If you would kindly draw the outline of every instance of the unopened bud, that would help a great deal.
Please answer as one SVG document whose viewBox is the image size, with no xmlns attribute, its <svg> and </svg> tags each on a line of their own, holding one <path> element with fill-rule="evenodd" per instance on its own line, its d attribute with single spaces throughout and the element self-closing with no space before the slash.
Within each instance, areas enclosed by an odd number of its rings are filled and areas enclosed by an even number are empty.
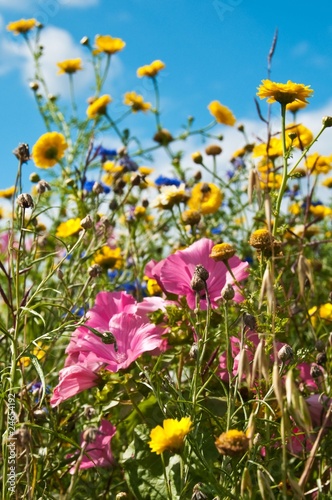
<svg viewBox="0 0 332 500">
<path fill-rule="evenodd" d="M 38 82 L 30 82 L 29 86 L 33 91 L 37 91 L 39 89 L 39 85 Z"/>
<path fill-rule="evenodd" d="M 89 46 L 90 42 L 89 43 L 89 38 L 86 36 L 85 36 L 81 38 L 80 43 L 80 44 L 85 46 Z"/>
<path fill-rule="evenodd" d="M 310 375 L 315 379 L 320 378 L 323 374 L 322 370 L 320 369 L 318 365 L 313 364 L 310 369 Z"/>
<path fill-rule="evenodd" d="M 191 347 L 189 353 L 190 360 L 191 359 L 197 359 L 198 350 L 198 346 L 196 342 L 194 342 Z"/>
<path fill-rule="evenodd" d="M 283 345 L 278 352 L 278 357 L 279 361 L 284 362 L 285 362 L 293 358 L 293 351 L 291 347 L 287 344 Z"/>
<path fill-rule="evenodd" d="M 326 346 L 324 341 L 320 339 L 318 339 L 315 344 L 315 346 L 316 350 L 320 352 L 324 352 Z"/>
<path fill-rule="evenodd" d="M 34 206 L 33 200 L 30 194 L 26 193 L 21 193 L 17 198 L 17 203 L 21 208 L 25 209 L 29 208 L 33 208 Z"/>
<path fill-rule="evenodd" d="M 205 150 L 206 154 L 210 156 L 217 156 L 221 154 L 222 150 L 222 148 L 218 145 L 210 145 L 205 148 Z"/>
<path fill-rule="evenodd" d="M 251 330 L 255 330 L 256 326 L 256 319 L 253 315 L 246 313 L 243 314 L 243 319 L 244 325 L 248 327 Z"/>
<path fill-rule="evenodd" d="M 30 182 L 35 183 L 36 183 L 40 180 L 40 176 L 35 172 L 34 172 L 30 174 L 29 178 Z"/>
<path fill-rule="evenodd" d="M 193 152 L 191 156 L 193 161 L 197 164 L 201 164 L 203 160 L 203 158 L 200 152 Z"/>
<path fill-rule="evenodd" d="M 321 366 L 325 365 L 325 364 L 327 360 L 327 356 L 325 352 L 321 352 L 317 354 L 316 359 L 316 363 Z"/>
<path fill-rule="evenodd" d="M 201 279 L 198 275 L 194 274 L 190 284 L 192 289 L 196 292 L 198 292 L 204 289 L 205 287 L 205 281 Z"/>
<path fill-rule="evenodd" d="M 140 185 L 141 181 L 141 176 L 138 174 L 133 174 L 130 179 L 130 181 L 132 185 L 132 186 L 136 186 Z"/>
<path fill-rule="evenodd" d="M 203 267 L 205 266 L 200 265 L 196 265 L 195 269 L 194 274 L 204 281 L 208 281 L 207 280 L 209 277 L 209 272 Z"/>
<path fill-rule="evenodd" d="M 332 125 L 332 117 L 330 116 L 325 116 L 322 118 L 322 122 L 325 127 L 331 127 Z"/>
<path fill-rule="evenodd" d="M 98 194 L 102 194 L 104 192 L 104 188 L 103 188 L 102 184 L 96 181 L 93 185 L 92 190 L 93 193 Z"/>
<path fill-rule="evenodd" d="M 57 275 L 60 280 L 62 280 L 64 276 L 64 274 L 60 268 L 58 268 L 56 272 Z"/>
<path fill-rule="evenodd" d="M 229 283 L 223 287 L 223 288 L 221 292 L 221 296 L 224 300 L 228 301 L 233 299 L 235 295 L 235 292 L 231 284 Z"/>
<path fill-rule="evenodd" d="M 89 267 L 88 272 L 89 276 L 93 278 L 98 277 L 101 273 L 102 275 L 103 270 L 101 266 L 97 264 L 94 264 Z"/>
</svg>

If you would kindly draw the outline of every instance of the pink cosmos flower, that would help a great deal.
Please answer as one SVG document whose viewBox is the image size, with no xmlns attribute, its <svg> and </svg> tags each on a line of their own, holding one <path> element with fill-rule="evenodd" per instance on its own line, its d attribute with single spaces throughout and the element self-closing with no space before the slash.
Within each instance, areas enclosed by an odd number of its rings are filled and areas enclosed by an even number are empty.
<svg viewBox="0 0 332 500">
<path fill-rule="evenodd" d="M 116 432 L 116 427 L 112 425 L 112 423 L 107 420 L 103 419 L 96 433 L 96 437 L 90 442 L 85 441 L 84 437 L 87 433 L 82 433 L 81 438 L 81 447 L 85 447 L 85 451 L 82 459 L 79 465 L 79 469 L 86 469 L 94 467 L 109 467 L 115 464 L 115 460 L 111 448 L 111 441 Z M 75 464 L 70 470 L 71 475 L 76 471 L 76 467 Z"/>
<path fill-rule="evenodd" d="M 191 287 L 191 281 L 195 271 L 196 265 L 202 265 L 209 273 L 209 277 L 207 281 L 207 287 L 212 307 L 217 309 L 219 299 L 221 299 L 221 291 L 226 284 L 234 285 L 235 291 L 235 295 L 234 300 L 239 303 L 245 299 L 238 288 L 234 283 L 234 279 L 223 262 L 217 262 L 209 257 L 212 247 L 216 244 L 211 240 L 203 238 L 194 243 L 186 249 L 178 251 L 158 263 L 149 262 L 145 270 L 145 274 L 156 279 L 158 283 L 165 292 L 175 294 L 181 297 L 186 297 L 188 305 L 192 310 L 196 307 L 195 294 Z M 235 256 L 227 261 L 238 283 L 248 277 L 248 263 L 241 260 Z M 200 309 L 206 309 L 207 305 L 204 289 L 200 294 Z"/>
<path fill-rule="evenodd" d="M 101 363 L 94 363 L 92 364 L 79 364 L 66 367 L 59 371 L 59 383 L 54 390 L 53 394 L 50 401 L 51 406 L 55 407 L 62 402 L 83 391 L 97 385 L 99 377 L 96 372 L 101 365 Z"/>
</svg>

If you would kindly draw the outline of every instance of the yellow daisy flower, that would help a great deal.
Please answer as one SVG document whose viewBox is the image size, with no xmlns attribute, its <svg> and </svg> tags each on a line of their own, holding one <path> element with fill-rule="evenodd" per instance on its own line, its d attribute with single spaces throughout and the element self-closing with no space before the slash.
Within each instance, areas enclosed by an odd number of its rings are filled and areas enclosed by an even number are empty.
<svg viewBox="0 0 332 500">
<path fill-rule="evenodd" d="M 151 109 L 152 105 L 148 102 L 144 102 L 144 100 L 142 96 L 137 94 L 136 92 L 132 91 L 133 92 L 129 92 L 125 93 L 124 98 L 124 104 L 128 106 L 131 106 L 133 112 L 135 113 L 139 111 L 141 111 L 145 112 Z"/>
<path fill-rule="evenodd" d="M 154 78 L 161 70 L 165 68 L 165 65 L 162 61 L 158 60 L 154 60 L 150 65 L 146 65 L 138 68 L 137 71 L 137 75 L 138 77 L 142 77 L 146 76 L 152 78 Z"/>
<path fill-rule="evenodd" d="M 307 102 L 299 101 L 293 101 L 293 102 L 286 105 L 287 112 L 288 111 L 292 111 L 290 112 L 295 113 L 301 109 L 305 108 L 306 107 L 308 103 Z"/>
<path fill-rule="evenodd" d="M 313 138 L 313 134 L 308 128 L 301 124 L 294 124 L 287 125 L 286 130 L 286 141 L 287 147 L 293 146 L 302 150 L 312 142 Z M 297 137 L 292 141 L 287 135 L 295 133 Z"/>
<path fill-rule="evenodd" d="M 32 157 L 36 166 L 40 168 L 48 168 L 52 167 L 59 162 L 60 159 L 64 157 L 65 151 L 68 146 L 63 135 L 57 132 L 47 132 L 41 136 L 35 144 L 32 149 Z"/>
<path fill-rule="evenodd" d="M 193 187 L 191 192 L 191 196 L 188 202 L 189 208 L 199 211 L 204 215 L 208 214 L 212 214 L 216 212 L 219 208 L 221 204 L 223 199 L 223 195 L 221 191 L 218 186 L 212 183 L 208 183 L 200 182 Z"/>
<path fill-rule="evenodd" d="M 223 433 L 216 439 L 215 443 L 217 450 L 223 455 L 231 456 L 242 455 L 248 450 L 249 446 L 249 439 L 246 434 L 242 431 L 233 429 Z"/>
<path fill-rule="evenodd" d="M 59 238 L 63 238 L 75 235 L 79 233 L 82 229 L 81 224 L 81 219 L 79 218 L 73 218 L 61 223 L 60 223 L 58 227 L 56 232 L 56 236 Z"/>
<path fill-rule="evenodd" d="M 42 342 L 38 341 L 38 343 L 37 341 L 38 347 L 37 346 L 33 348 L 32 354 L 37 357 L 38 360 L 42 360 L 45 356 L 46 354 L 46 350 L 49 348 L 42 345 Z M 27 367 L 29 366 L 31 362 L 31 358 L 28 356 L 21 356 L 19 360 L 19 364 L 24 365 L 22 366 Z"/>
<path fill-rule="evenodd" d="M 310 205 L 309 210 L 310 212 L 315 218 L 322 219 L 327 216 L 331 216 L 332 212 L 332 211 L 330 208 L 323 205 Z"/>
<path fill-rule="evenodd" d="M 0 190 L 0 198 L 3 198 L 8 199 L 12 198 L 15 192 L 15 186 L 11 186 L 10 188 L 7 188 L 3 190 Z"/>
<path fill-rule="evenodd" d="M 259 157 L 263 157 L 276 158 L 283 155 L 282 141 L 280 139 L 272 137 L 268 143 L 261 143 L 254 146 L 252 154 L 253 158 Z"/>
<path fill-rule="evenodd" d="M 331 170 L 332 166 L 332 157 L 330 156 L 324 156 L 318 155 L 320 154 L 316 152 L 306 157 L 306 167 L 310 172 L 317 175 L 321 173 L 325 174 L 327 173 Z"/>
<path fill-rule="evenodd" d="M 145 176 L 149 175 L 154 172 L 155 169 L 151 167 L 145 166 L 140 166 L 138 169 L 139 173 L 144 176 Z"/>
<path fill-rule="evenodd" d="M 268 79 L 264 79 L 258 89 L 257 96 L 261 99 L 267 98 L 267 102 L 270 103 L 278 102 L 282 104 L 288 104 L 294 101 L 299 101 L 307 103 L 306 99 L 310 97 L 313 91 L 310 87 L 303 84 L 298 84 L 291 81 L 289 79 L 287 83 L 279 83 L 273 82 Z"/>
<path fill-rule="evenodd" d="M 126 44 L 122 39 L 118 38 L 114 38 L 109 35 L 97 35 L 95 38 L 95 42 L 96 48 L 95 53 L 100 53 L 102 52 L 111 55 L 122 50 L 125 46 Z"/>
<path fill-rule="evenodd" d="M 332 177 L 329 177 L 325 179 L 322 183 L 322 185 L 328 188 L 332 188 Z"/>
<path fill-rule="evenodd" d="M 75 59 L 70 59 L 64 60 L 60 62 L 57 62 L 57 66 L 59 67 L 58 74 L 63 74 L 68 73 L 66 74 L 71 74 L 75 73 L 75 72 L 83 69 L 82 66 L 82 61 L 79 57 Z"/>
<path fill-rule="evenodd" d="M 6 28 L 9 31 L 14 33 L 15 35 L 24 34 L 28 32 L 34 28 L 37 24 L 37 23 L 36 19 L 32 18 L 30 19 L 23 19 L 9 23 Z"/>
<path fill-rule="evenodd" d="M 291 203 L 293 204 L 289 205 L 288 210 L 291 214 L 296 215 L 294 216 L 301 214 L 302 210 L 300 204 L 298 203 Z"/>
<path fill-rule="evenodd" d="M 95 254 L 93 258 L 93 264 L 97 264 L 106 269 L 120 269 L 123 265 L 123 258 L 121 255 L 121 251 L 119 247 L 115 248 L 111 248 L 106 245 L 99 249 Z"/>
<path fill-rule="evenodd" d="M 97 118 L 100 115 L 106 114 L 107 105 L 112 102 L 112 99 L 110 95 L 106 94 L 96 99 L 88 106 L 86 113 L 88 117 L 88 118 L 93 119 Z"/>
<path fill-rule="evenodd" d="M 159 455 L 166 450 L 169 450 L 173 452 L 179 452 L 183 446 L 185 437 L 191 430 L 193 425 L 190 417 L 183 417 L 180 421 L 173 419 L 167 419 L 163 421 L 163 428 L 159 425 L 153 429 L 151 431 L 150 435 L 151 441 L 148 443 L 152 451 Z"/>
<path fill-rule="evenodd" d="M 217 100 L 211 102 L 208 106 L 209 111 L 216 120 L 219 123 L 227 125 L 232 126 L 235 124 L 236 120 L 235 116 L 233 114 L 230 109 L 223 105 Z"/>
<path fill-rule="evenodd" d="M 282 175 L 280 174 L 276 174 L 273 172 L 264 173 L 260 172 L 260 183 L 261 189 L 279 189 L 281 185 L 282 181 Z"/>
</svg>

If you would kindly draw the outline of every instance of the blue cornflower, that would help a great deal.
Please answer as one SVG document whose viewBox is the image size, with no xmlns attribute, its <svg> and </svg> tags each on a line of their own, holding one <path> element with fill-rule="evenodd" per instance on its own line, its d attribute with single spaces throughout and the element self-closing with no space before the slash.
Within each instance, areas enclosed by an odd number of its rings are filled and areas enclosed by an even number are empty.
<svg viewBox="0 0 332 500">
<path fill-rule="evenodd" d="M 130 158 L 127 154 L 126 154 L 120 158 L 118 163 L 129 171 L 136 171 L 138 170 L 138 166 L 136 162 Z"/>
<path fill-rule="evenodd" d="M 215 235 L 217 235 L 221 234 L 223 230 L 223 226 L 221 224 L 213 228 L 211 228 L 211 233 Z"/>
<path fill-rule="evenodd" d="M 101 157 L 102 158 L 102 162 L 114 159 L 117 155 L 117 151 L 114 149 L 107 149 L 100 145 L 101 146 L 96 147 L 95 150 Z"/>
<path fill-rule="evenodd" d="M 88 192 L 92 192 L 93 188 L 94 184 L 95 186 L 96 181 L 92 180 L 88 180 L 90 181 L 85 181 L 84 186 L 84 190 Z M 110 187 L 99 181 L 97 181 L 100 187 L 101 186 L 102 188 L 104 193 L 107 194 L 111 192 Z"/>
<path fill-rule="evenodd" d="M 181 181 L 179 179 L 173 178 L 169 178 L 162 175 L 158 175 L 160 176 L 154 181 L 156 186 L 161 186 L 166 185 L 164 186 L 169 186 L 173 185 L 177 187 L 181 185 Z"/>
</svg>

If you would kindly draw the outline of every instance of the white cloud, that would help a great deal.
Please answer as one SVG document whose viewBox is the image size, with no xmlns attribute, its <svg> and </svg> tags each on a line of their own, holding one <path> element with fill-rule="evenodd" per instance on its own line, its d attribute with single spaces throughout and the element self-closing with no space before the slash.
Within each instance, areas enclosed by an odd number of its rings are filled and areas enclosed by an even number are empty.
<svg viewBox="0 0 332 500">
<path fill-rule="evenodd" d="M 99 0 L 59 0 L 59 4 L 62 6 L 67 7 L 71 7 L 86 8 L 92 6 L 98 5 L 99 4 Z"/>
<path fill-rule="evenodd" d="M 61 97 L 69 98 L 69 84 L 67 75 L 57 75 L 57 62 L 67 59 L 78 58 L 82 58 L 84 70 L 73 76 L 76 95 L 86 93 L 90 95 L 93 91 L 94 76 L 91 64 L 87 61 L 88 53 L 80 44 L 75 42 L 69 32 L 52 26 L 48 26 L 42 30 L 40 41 L 43 47 L 43 54 L 41 61 L 42 72 L 50 93 L 55 94 L 61 94 Z M 34 78 L 34 64 L 31 56 L 25 44 L 17 39 L 11 40 L 4 38 L 0 43 L 0 50 L 3 55 L 0 66 L 0 74 L 4 74 L 16 69 L 21 73 L 25 85 Z M 122 64 L 115 55 L 112 59 L 111 75 L 110 80 L 117 78 L 122 71 Z"/>
<path fill-rule="evenodd" d="M 35 12 L 33 13 L 33 17 L 38 17 L 38 12 L 44 15 L 48 15 L 52 17 L 58 12 L 59 8 L 63 7 L 68 8 L 87 8 L 93 6 L 99 5 L 100 0 L 0 0 L 0 7 L 5 9 L 25 12 L 31 9 L 35 9 Z"/>
</svg>

